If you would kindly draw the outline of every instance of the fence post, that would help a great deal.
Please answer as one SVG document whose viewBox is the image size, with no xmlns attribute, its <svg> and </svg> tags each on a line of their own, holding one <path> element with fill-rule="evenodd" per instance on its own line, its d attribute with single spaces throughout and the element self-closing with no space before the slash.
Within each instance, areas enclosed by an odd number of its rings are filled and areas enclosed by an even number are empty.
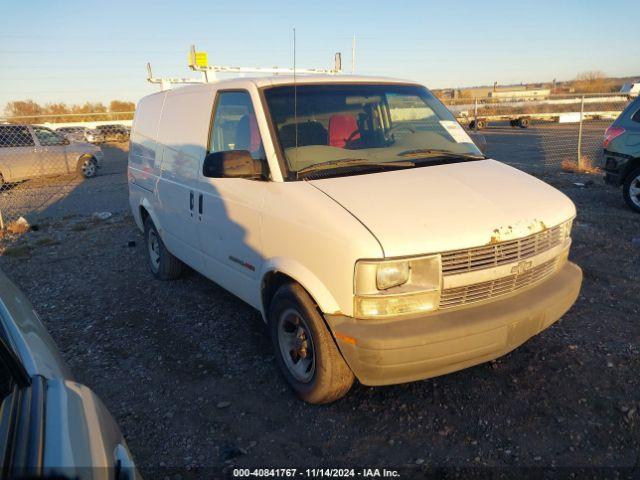
<svg viewBox="0 0 640 480">
<path fill-rule="evenodd" d="M 583 170 L 583 163 L 581 151 L 582 137 L 583 126 L 584 108 L 584 94 L 581 98 L 581 102 L 580 119 L 579 123 L 578 142 L 577 154 L 578 156 L 577 160 L 578 170 Z"/>
<path fill-rule="evenodd" d="M 479 99 L 475 98 L 474 103 L 474 131 L 476 131 L 477 133 L 478 127 L 478 100 Z"/>
</svg>

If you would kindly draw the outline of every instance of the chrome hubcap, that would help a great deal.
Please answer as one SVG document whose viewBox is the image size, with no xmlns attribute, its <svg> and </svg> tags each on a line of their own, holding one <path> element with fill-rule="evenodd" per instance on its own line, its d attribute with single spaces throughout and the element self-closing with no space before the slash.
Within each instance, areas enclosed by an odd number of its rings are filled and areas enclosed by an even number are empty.
<svg viewBox="0 0 640 480">
<path fill-rule="evenodd" d="M 278 341 L 281 355 L 287 368 L 296 380 L 305 383 L 310 382 L 313 378 L 315 371 L 315 352 L 311 335 L 310 330 L 302 316 L 295 309 L 288 309 L 281 314 L 278 320 Z"/>
<path fill-rule="evenodd" d="M 154 230 L 150 230 L 148 236 L 148 248 L 151 267 L 154 272 L 157 272 L 159 268 L 160 258 L 160 248 L 159 239 L 156 232 Z"/>
<path fill-rule="evenodd" d="M 629 195 L 631 199 L 634 204 L 640 207 L 640 175 L 631 180 L 629 191 Z"/>
</svg>

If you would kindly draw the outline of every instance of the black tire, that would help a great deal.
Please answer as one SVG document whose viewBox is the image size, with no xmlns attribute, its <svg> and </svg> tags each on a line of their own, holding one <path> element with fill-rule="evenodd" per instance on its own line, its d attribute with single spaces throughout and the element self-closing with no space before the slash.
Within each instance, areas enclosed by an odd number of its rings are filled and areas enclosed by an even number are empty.
<svg viewBox="0 0 640 480">
<path fill-rule="evenodd" d="M 316 404 L 330 403 L 344 397 L 354 383 L 354 376 L 338 349 L 324 321 L 313 300 L 301 286 L 295 283 L 282 285 L 276 292 L 269 307 L 269 328 L 275 353 L 276 361 L 283 375 L 298 397 L 309 403 Z M 309 379 L 304 382 L 297 378 L 290 368 L 293 355 L 287 361 L 283 356 L 283 350 L 287 347 L 281 347 L 281 337 L 287 336 L 281 325 L 285 318 L 295 318 L 296 313 L 302 320 L 305 334 L 303 336 L 304 353 L 308 355 L 310 350 L 314 367 Z M 300 339 L 296 332 L 295 338 Z"/>
<path fill-rule="evenodd" d="M 83 155 L 78 161 L 77 170 L 79 174 L 86 178 L 92 178 L 96 176 L 98 171 L 96 159 L 92 156 L 88 155 Z"/>
<path fill-rule="evenodd" d="M 481 119 L 477 122 L 478 131 L 479 130 L 481 130 L 485 128 L 486 126 L 486 121 Z"/>
<path fill-rule="evenodd" d="M 157 279 L 165 281 L 179 278 L 183 271 L 184 265 L 181 261 L 170 253 L 166 248 L 151 218 L 147 217 L 144 223 L 145 236 L 144 235 L 150 271 Z M 157 253 L 157 259 L 152 258 L 152 250 Z M 153 241 L 158 250 L 151 246 Z"/>
<path fill-rule="evenodd" d="M 623 197 L 628 206 L 635 212 L 640 213 L 640 195 L 636 194 L 632 192 L 632 188 L 636 189 L 640 187 L 640 167 L 637 167 L 628 174 L 625 178 L 623 185 Z"/>
<path fill-rule="evenodd" d="M 530 124 L 530 120 L 527 118 L 523 118 L 525 117 L 518 119 L 518 126 L 521 128 L 528 128 Z"/>
</svg>

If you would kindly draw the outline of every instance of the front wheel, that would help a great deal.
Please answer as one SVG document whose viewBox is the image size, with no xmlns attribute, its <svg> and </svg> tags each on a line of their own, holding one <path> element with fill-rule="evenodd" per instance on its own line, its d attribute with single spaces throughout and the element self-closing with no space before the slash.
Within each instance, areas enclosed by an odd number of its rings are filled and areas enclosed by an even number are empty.
<svg viewBox="0 0 640 480">
<path fill-rule="evenodd" d="M 640 213 L 640 167 L 638 167 L 629 174 L 627 175 L 623 184 L 623 196 L 625 201 L 630 208 L 636 212 Z"/>
<path fill-rule="evenodd" d="M 341 355 L 316 306 L 312 299 L 300 285 L 291 282 L 279 288 L 273 298 L 269 311 L 269 326 L 277 364 L 289 384 L 299 397 L 309 403 L 320 404 L 332 402 L 341 398 L 348 392 L 354 381 L 354 376 Z"/>
</svg>

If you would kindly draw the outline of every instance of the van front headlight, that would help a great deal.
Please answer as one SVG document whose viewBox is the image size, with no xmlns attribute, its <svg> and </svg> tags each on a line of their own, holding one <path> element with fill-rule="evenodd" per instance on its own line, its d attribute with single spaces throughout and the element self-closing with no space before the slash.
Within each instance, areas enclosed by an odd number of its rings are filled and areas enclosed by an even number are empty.
<svg viewBox="0 0 640 480">
<path fill-rule="evenodd" d="M 354 317 L 359 318 L 383 318 L 428 312 L 438 309 L 442 280 L 440 255 L 430 255 L 416 258 L 387 260 L 361 260 L 356 262 L 354 284 Z"/>
</svg>

